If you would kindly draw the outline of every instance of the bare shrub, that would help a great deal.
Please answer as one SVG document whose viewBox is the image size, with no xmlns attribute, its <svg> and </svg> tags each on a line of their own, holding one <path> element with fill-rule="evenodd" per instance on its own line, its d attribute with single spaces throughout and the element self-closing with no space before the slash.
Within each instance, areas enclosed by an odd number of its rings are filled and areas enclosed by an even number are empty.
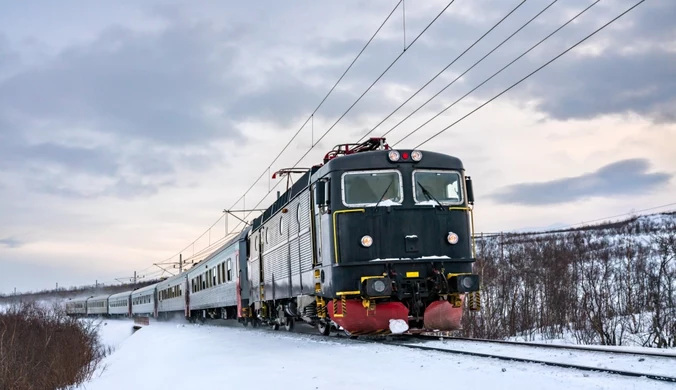
<svg viewBox="0 0 676 390">
<path fill-rule="evenodd" d="M 105 357 L 106 349 L 100 344 L 95 326 L 91 323 L 68 317 L 58 306 L 48 309 L 31 302 L 12 305 L 6 312 L 0 314 L 0 389 L 9 390 L 29 390 L 70 389 L 91 379 L 99 362 Z"/>
<path fill-rule="evenodd" d="M 498 339 L 513 337 L 525 340 L 571 338 L 582 344 L 624 345 L 628 343 L 659 348 L 676 346 L 676 213 L 665 213 L 642 217 L 633 217 L 628 220 L 560 231 L 529 233 L 501 233 L 477 237 L 477 259 L 473 269 L 482 276 L 481 310 L 475 313 L 467 311 L 463 319 L 463 329 L 458 332 L 463 336 Z"/>
</svg>

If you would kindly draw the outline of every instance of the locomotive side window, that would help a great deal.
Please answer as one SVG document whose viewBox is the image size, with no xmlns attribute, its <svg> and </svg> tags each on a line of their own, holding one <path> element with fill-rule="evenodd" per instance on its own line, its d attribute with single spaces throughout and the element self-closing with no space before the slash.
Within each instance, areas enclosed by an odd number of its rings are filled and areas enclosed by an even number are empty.
<svg viewBox="0 0 676 390">
<path fill-rule="evenodd" d="M 381 205 L 393 204 L 392 202 L 400 204 L 403 200 L 403 193 L 401 175 L 399 171 L 395 170 L 383 170 L 381 171 L 370 171 L 348 172 L 343 175 L 343 201 L 346 206 L 374 206 L 380 201 Z"/>
<path fill-rule="evenodd" d="M 461 185 L 461 176 L 458 172 L 448 171 L 435 171 L 417 170 L 413 172 L 414 197 L 415 203 L 434 203 L 435 200 L 444 205 L 453 204 L 463 204 L 463 193 Z"/>
</svg>

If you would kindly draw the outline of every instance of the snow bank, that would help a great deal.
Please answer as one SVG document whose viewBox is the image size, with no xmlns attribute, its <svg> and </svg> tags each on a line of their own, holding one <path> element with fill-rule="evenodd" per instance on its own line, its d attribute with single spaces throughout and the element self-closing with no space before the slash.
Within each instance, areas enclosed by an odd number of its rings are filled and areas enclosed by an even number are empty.
<svg viewBox="0 0 676 390">
<path fill-rule="evenodd" d="M 433 352 L 419 351 L 393 346 L 354 342 L 348 339 L 312 337 L 307 335 L 259 329 L 155 323 L 139 330 L 119 345 L 118 350 L 104 361 L 107 366 L 101 375 L 79 389 L 83 390 L 220 388 L 227 389 L 255 389 L 272 387 L 315 390 L 352 389 L 430 389 L 442 387 L 456 387 L 464 382 L 466 388 L 499 389 L 620 389 L 640 388 L 663 389 L 674 388 L 669 384 L 638 378 L 624 378 L 601 373 L 594 373 Z"/>
</svg>

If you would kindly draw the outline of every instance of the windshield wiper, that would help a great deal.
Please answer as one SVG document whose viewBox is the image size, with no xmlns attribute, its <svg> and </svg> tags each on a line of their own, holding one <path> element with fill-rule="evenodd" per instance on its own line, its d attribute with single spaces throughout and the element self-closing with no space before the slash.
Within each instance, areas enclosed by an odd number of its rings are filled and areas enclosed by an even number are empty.
<svg viewBox="0 0 676 390">
<path fill-rule="evenodd" d="M 376 207 L 377 208 L 379 204 L 383 199 L 384 197 L 387 193 L 392 184 L 393 184 L 394 180 L 391 180 L 389 184 L 381 196 L 379 200 L 374 207 Z"/>
<path fill-rule="evenodd" d="M 441 206 L 441 203 L 435 198 L 432 195 L 420 182 L 417 182 L 417 183 L 420 187 L 422 189 L 423 193 L 428 199 L 428 200 L 432 200 L 436 202 L 438 206 L 442 207 Z"/>
</svg>

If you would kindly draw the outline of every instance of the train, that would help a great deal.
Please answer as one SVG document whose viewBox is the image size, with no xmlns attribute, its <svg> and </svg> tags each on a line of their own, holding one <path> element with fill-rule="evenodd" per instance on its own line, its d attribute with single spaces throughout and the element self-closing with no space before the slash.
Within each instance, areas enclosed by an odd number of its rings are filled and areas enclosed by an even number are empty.
<svg viewBox="0 0 676 390">
<path fill-rule="evenodd" d="M 473 216 L 474 198 L 472 181 L 458 157 L 438 152 L 390 147 L 384 138 L 370 138 L 361 143 L 337 145 L 324 156 L 323 162 L 306 169 L 281 169 L 272 178 L 287 177 L 287 189 L 239 233 L 191 268 L 152 285 L 113 295 L 68 300 L 65 311 L 70 315 L 95 315 L 164 318 L 179 316 L 194 321 L 213 319 L 236 320 L 245 326 L 293 329 L 296 323 L 304 322 L 313 326 L 323 335 L 339 330 L 353 336 L 423 331 L 449 331 L 461 329 L 464 310 L 480 310 L 481 277 L 473 269 L 476 259 Z M 302 175 L 294 183 L 289 180 L 292 174 Z"/>
</svg>

